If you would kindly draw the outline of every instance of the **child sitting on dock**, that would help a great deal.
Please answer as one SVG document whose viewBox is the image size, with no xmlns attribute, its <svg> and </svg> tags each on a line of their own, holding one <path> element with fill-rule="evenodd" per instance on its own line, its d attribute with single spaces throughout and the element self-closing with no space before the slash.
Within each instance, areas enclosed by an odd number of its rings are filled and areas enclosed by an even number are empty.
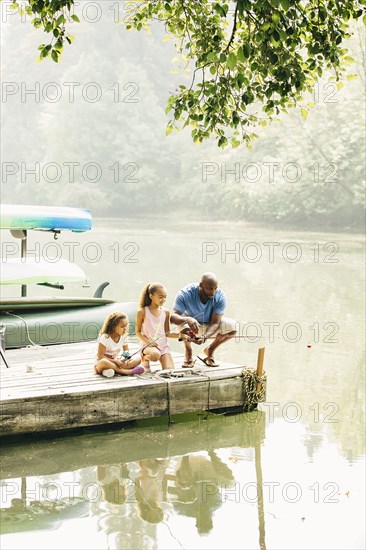
<svg viewBox="0 0 366 550">
<path fill-rule="evenodd" d="M 178 334 L 171 333 L 170 324 L 170 312 L 162 307 L 166 300 L 167 294 L 165 287 L 160 283 L 150 283 L 145 286 L 142 292 L 139 303 L 140 308 L 137 313 L 136 326 L 136 335 L 145 347 L 142 350 L 142 354 L 143 364 L 145 371 L 150 372 L 150 361 L 160 361 L 163 369 L 174 369 L 174 365 L 167 339 L 167 336 L 178 338 Z"/>
<path fill-rule="evenodd" d="M 140 365 L 141 361 L 140 356 L 132 359 L 122 357 L 122 361 L 120 358 L 122 351 L 128 355 L 128 345 L 126 342 L 128 322 L 128 318 L 126 314 L 121 312 L 114 312 L 107 317 L 99 333 L 97 355 L 94 367 L 95 372 L 109 378 L 113 377 L 115 373 L 123 375 L 130 375 L 141 374 L 145 371 Z"/>
</svg>

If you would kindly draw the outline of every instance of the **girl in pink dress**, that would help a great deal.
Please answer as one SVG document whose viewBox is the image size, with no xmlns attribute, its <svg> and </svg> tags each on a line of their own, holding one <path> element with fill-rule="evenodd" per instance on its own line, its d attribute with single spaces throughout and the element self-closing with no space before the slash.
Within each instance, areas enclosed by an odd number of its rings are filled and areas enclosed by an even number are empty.
<svg viewBox="0 0 366 550">
<path fill-rule="evenodd" d="M 136 334 L 143 345 L 149 344 L 143 351 L 143 364 L 145 371 L 149 372 L 150 368 L 149 361 L 160 361 L 163 369 L 174 369 L 174 365 L 167 339 L 168 335 L 172 337 L 178 337 L 178 334 L 174 334 L 170 332 L 170 312 L 162 307 L 166 300 L 167 295 L 165 287 L 159 283 L 153 283 L 145 285 L 140 298 L 136 321 Z"/>
</svg>

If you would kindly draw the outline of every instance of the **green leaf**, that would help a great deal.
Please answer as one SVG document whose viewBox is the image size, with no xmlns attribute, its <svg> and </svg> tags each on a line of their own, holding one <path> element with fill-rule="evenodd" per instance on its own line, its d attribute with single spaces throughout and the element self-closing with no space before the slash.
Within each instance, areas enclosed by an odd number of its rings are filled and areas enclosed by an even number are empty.
<svg viewBox="0 0 366 550">
<path fill-rule="evenodd" d="M 308 115 L 308 110 L 304 108 L 301 108 L 301 117 L 305 120 L 307 119 Z"/>
<path fill-rule="evenodd" d="M 244 78 L 243 74 L 239 73 L 237 76 L 237 82 L 239 89 L 243 86 L 244 82 Z"/>
<path fill-rule="evenodd" d="M 225 4 L 222 5 L 218 3 L 216 3 L 213 7 L 214 9 L 220 16 L 225 18 L 228 10 L 228 6 Z"/>
<path fill-rule="evenodd" d="M 166 136 L 167 136 L 171 134 L 173 130 L 173 126 L 170 124 L 168 124 L 166 128 Z"/>
<path fill-rule="evenodd" d="M 273 33 L 270 37 L 270 41 L 275 48 L 277 48 L 279 46 L 279 42 L 275 41 L 277 40 L 275 39 Z"/>
<path fill-rule="evenodd" d="M 236 67 L 237 61 L 237 59 L 234 53 L 230 53 L 228 57 L 227 65 L 230 70 L 232 70 Z"/>
<path fill-rule="evenodd" d="M 226 146 L 227 146 L 228 141 L 226 137 L 222 136 L 221 136 L 218 141 L 218 146 L 224 148 Z"/>
<path fill-rule="evenodd" d="M 65 22 L 65 19 L 63 14 L 62 14 L 57 18 L 56 22 L 56 26 L 60 26 L 61 24 Z"/>
<path fill-rule="evenodd" d="M 57 63 L 58 63 L 58 55 L 57 51 L 53 50 L 52 49 L 51 56 L 52 60 Z"/>
<path fill-rule="evenodd" d="M 76 22 L 80 22 L 80 21 L 77 15 L 73 14 L 72 16 L 71 14 L 71 19 Z"/>
<path fill-rule="evenodd" d="M 244 44 L 243 49 L 244 55 L 247 60 L 250 57 L 251 49 L 249 44 Z"/>
<path fill-rule="evenodd" d="M 243 47 L 239 47 L 237 52 L 237 56 L 238 60 L 243 62 L 245 61 L 245 57 L 243 49 Z"/>
<path fill-rule="evenodd" d="M 55 44 L 54 47 L 55 50 L 60 53 L 62 51 L 63 47 L 63 39 L 64 38 L 60 37 Z"/>
<path fill-rule="evenodd" d="M 280 0 L 280 2 L 284 10 L 287 11 L 289 9 L 290 5 L 290 4 L 289 0 Z"/>
</svg>

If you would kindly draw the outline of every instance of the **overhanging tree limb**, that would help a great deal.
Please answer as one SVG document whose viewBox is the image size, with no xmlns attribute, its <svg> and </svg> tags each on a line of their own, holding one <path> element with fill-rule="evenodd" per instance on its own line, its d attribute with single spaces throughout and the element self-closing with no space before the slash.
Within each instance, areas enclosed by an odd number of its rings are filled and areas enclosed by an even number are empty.
<svg viewBox="0 0 366 550">
<path fill-rule="evenodd" d="M 234 11 L 230 10 L 231 1 L 193 0 L 147 0 L 128 2 L 128 14 L 124 21 L 126 28 L 140 31 L 149 27 L 153 19 L 165 24 L 166 32 L 176 39 L 176 48 L 193 67 L 193 77 L 190 87 L 181 86 L 168 100 L 167 112 L 173 112 L 168 125 L 169 134 L 174 128 L 192 126 L 192 140 L 199 143 L 211 136 L 216 137 L 219 146 L 237 146 L 243 141 L 249 146 L 255 135 L 254 128 L 263 122 L 263 115 L 270 121 L 301 102 L 305 93 L 311 91 L 318 79 L 327 70 L 334 70 L 337 81 L 352 62 L 342 41 L 350 37 L 350 22 L 365 16 L 365 0 L 328 0 L 324 2 L 311 0 L 236 0 Z M 36 28 L 42 28 L 50 38 L 48 44 L 39 45 L 40 59 L 49 57 L 57 63 L 66 42 L 70 45 L 74 38 L 68 31 L 70 23 L 80 21 L 73 12 L 74 0 L 28 0 L 25 9 Z M 198 80 L 195 73 L 203 67 L 207 68 L 205 79 Z M 302 115 L 306 117 L 309 106 L 302 106 Z M 11 7 L 20 9 L 15 1 Z"/>
</svg>

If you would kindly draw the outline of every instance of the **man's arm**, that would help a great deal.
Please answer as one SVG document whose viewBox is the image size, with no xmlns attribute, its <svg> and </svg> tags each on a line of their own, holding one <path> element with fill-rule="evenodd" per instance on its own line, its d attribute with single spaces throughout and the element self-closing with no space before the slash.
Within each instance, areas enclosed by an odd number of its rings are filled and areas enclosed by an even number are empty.
<svg viewBox="0 0 366 550">
<path fill-rule="evenodd" d="M 210 320 L 209 324 L 207 325 L 205 333 L 203 337 L 203 342 L 214 334 L 219 327 L 223 314 L 221 314 L 213 313 Z"/>
<path fill-rule="evenodd" d="M 199 323 L 192 317 L 187 316 L 183 316 L 182 312 L 179 311 L 175 309 L 174 308 L 170 318 L 172 323 L 176 325 L 181 325 L 188 324 L 189 328 L 194 332 L 197 333 L 199 329 Z"/>
</svg>

